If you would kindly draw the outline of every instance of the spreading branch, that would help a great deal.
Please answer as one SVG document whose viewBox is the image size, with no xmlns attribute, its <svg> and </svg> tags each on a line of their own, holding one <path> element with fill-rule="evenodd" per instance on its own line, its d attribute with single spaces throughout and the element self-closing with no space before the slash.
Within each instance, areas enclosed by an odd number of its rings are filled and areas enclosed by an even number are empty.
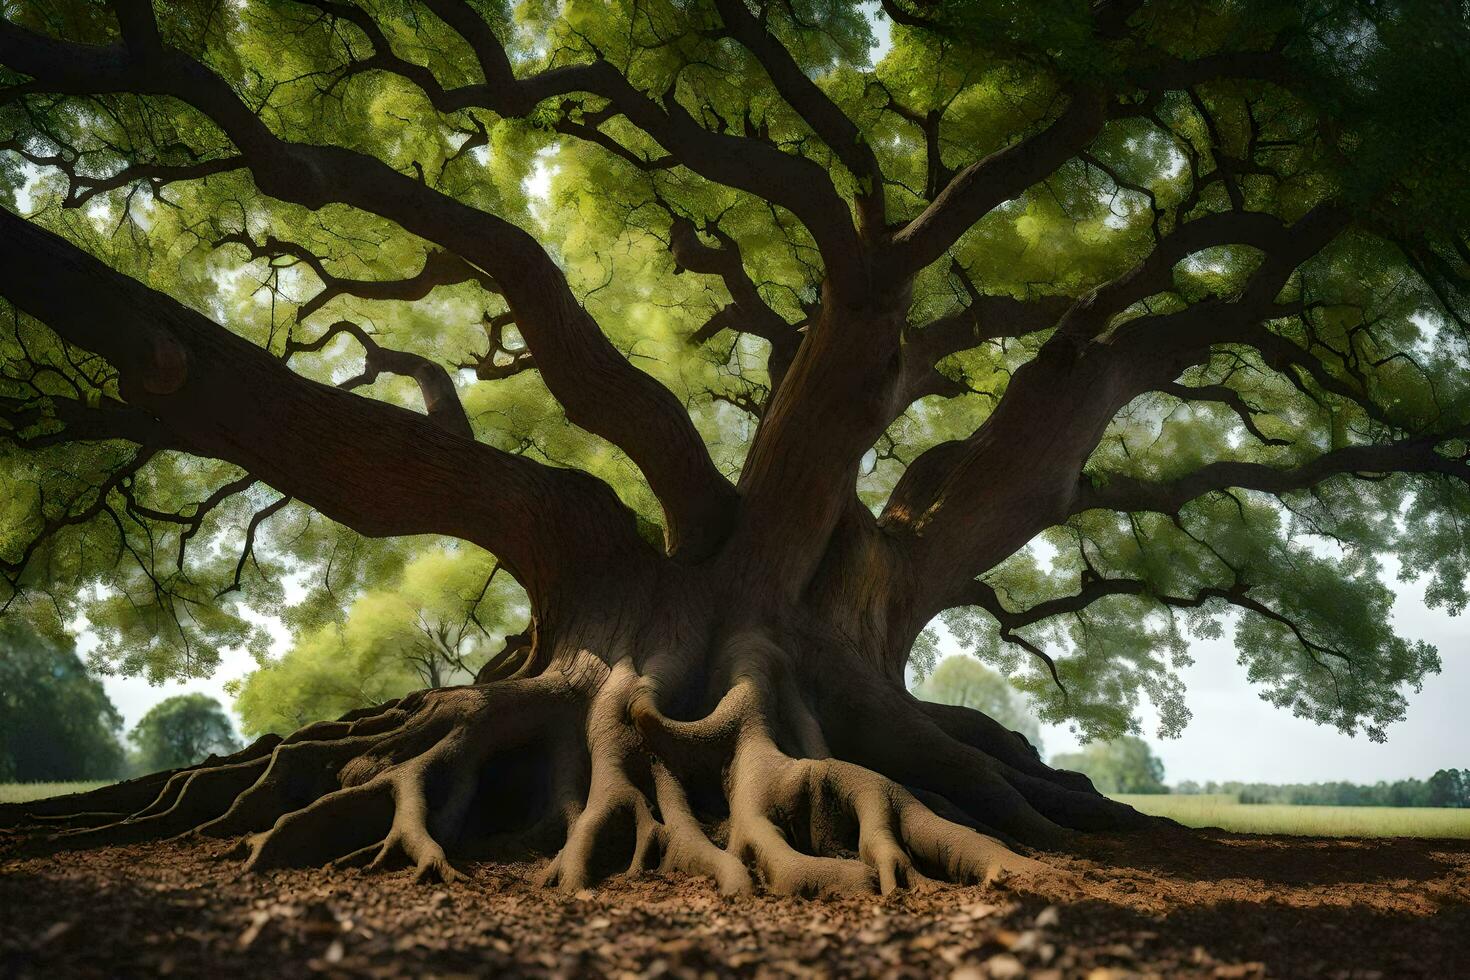
<svg viewBox="0 0 1470 980">
<path fill-rule="evenodd" d="M 33 77 L 35 85 L 60 94 L 133 93 L 170 96 L 193 106 L 220 127 L 242 152 L 259 187 L 267 195 L 313 208 L 337 201 L 377 214 L 457 255 L 493 276 L 503 287 L 505 298 L 548 386 L 571 421 L 621 447 L 648 478 L 665 511 L 669 550 L 707 555 L 729 527 L 735 492 L 716 468 L 684 408 L 668 389 L 636 368 L 615 348 L 574 296 L 561 270 L 533 236 L 506 220 L 460 203 L 366 154 L 337 147 L 296 143 L 277 137 L 219 75 L 181 51 L 166 46 L 157 52 L 127 46 L 99 47 L 60 41 L 0 20 L 0 61 Z M 613 75 L 631 92 L 633 87 L 609 68 L 591 73 Z M 710 135 L 688 119 L 688 126 Z"/>
<path fill-rule="evenodd" d="M 1101 472 L 1093 474 L 1077 491 L 1072 508 L 1073 513 L 1096 508 L 1121 511 L 1177 514 L 1187 503 L 1210 493 L 1235 488 L 1259 491 L 1279 496 L 1305 490 L 1338 476 L 1375 477 L 1393 473 L 1441 475 L 1470 484 L 1470 470 L 1465 461 L 1441 454 L 1438 447 L 1448 440 L 1470 436 L 1470 429 L 1459 429 L 1436 435 L 1422 436 L 1374 445 L 1351 446 L 1327 452 L 1296 467 L 1281 467 L 1246 461 L 1219 461 L 1205 465 L 1179 479 L 1158 481 L 1142 479 L 1124 474 Z"/>
<path fill-rule="evenodd" d="M 441 533 L 476 542 L 497 554 L 532 593 L 549 588 L 581 563 L 636 562 L 645 549 L 630 516 L 608 487 L 585 475 L 551 468 L 451 433 L 425 416 L 301 378 L 278 359 L 176 301 L 113 270 L 55 234 L 0 209 L 0 294 L 74 345 L 103 356 L 118 369 L 122 397 L 134 410 L 151 416 L 193 454 L 230 461 L 257 479 L 370 536 Z M 493 488 L 495 492 L 464 494 L 466 484 Z"/>
<path fill-rule="evenodd" d="M 413 301 L 424 298 L 437 287 L 473 281 L 489 293 L 500 294 L 502 288 L 487 274 L 473 267 L 457 256 L 442 250 L 429 250 L 418 272 L 406 278 L 394 280 L 369 280 L 340 277 L 328 271 L 322 258 L 305 246 L 270 235 L 259 242 L 243 230 L 225 235 L 214 242 L 216 249 L 230 243 L 244 247 L 252 260 L 265 260 L 277 268 L 282 260 L 289 259 L 308 267 L 324 287 L 298 307 L 297 320 L 304 321 L 334 299 L 343 295 L 377 301 Z"/>
<path fill-rule="evenodd" d="M 718 243 L 713 246 L 704 242 L 693 222 L 682 216 L 674 216 L 670 228 L 670 251 L 675 261 L 677 273 L 685 270 L 719 277 L 732 297 L 731 304 L 720 309 L 691 336 L 691 343 L 704 343 L 726 328 L 750 334 L 767 341 L 772 346 L 768 367 L 774 389 L 794 357 L 802 335 L 765 302 L 754 282 L 746 271 L 738 244 L 715 223 L 706 224 L 704 231 Z"/>
</svg>

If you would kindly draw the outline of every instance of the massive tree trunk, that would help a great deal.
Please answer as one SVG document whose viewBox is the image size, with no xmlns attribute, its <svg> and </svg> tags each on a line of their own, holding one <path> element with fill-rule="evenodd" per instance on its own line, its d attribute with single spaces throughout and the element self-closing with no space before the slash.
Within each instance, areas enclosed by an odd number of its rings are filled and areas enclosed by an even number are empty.
<svg viewBox="0 0 1470 980">
<path fill-rule="evenodd" d="M 900 658 L 805 606 L 771 604 L 766 583 L 732 578 L 714 567 L 620 585 L 612 594 L 544 611 L 531 637 L 493 660 L 471 686 L 424 691 L 277 739 L 269 736 L 234 756 L 75 797 L 9 808 L 8 818 L 64 827 L 57 840 L 76 847 L 190 834 L 239 839 L 248 869 L 327 864 L 412 865 L 423 878 L 452 878 L 454 857 L 552 856 L 544 880 L 567 890 L 581 889 L 612 873 L 658 868 L 708 875 L 725 892 L 746 892 L 758 885 L 780 893 L 814 894 L 911 886 L 927 880 L 970 882 L 1031 864 L 1013 846 L 1063 847 L 1071 830 L 1141 827 L 1144 817 L 1095 793 L 1084 776 L 1047 768 L 1023 737 L 968 709 L 922 703 L 908 694 L 890 665 Z"/>
</svg>

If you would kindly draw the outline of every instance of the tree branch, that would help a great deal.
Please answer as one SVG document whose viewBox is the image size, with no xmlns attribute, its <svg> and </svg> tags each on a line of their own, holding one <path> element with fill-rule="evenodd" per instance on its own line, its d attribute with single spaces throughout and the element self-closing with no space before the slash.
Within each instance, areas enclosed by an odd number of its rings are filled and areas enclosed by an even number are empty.
<svg viewBox="0 0 1470 980">
<path fill-rule="evenodd" d="M 627 362 L 576 300 L 559 268 L 533 236 L 504 219 L 464 205 L 364 154 L 342 148 L 290 142 L 276 137 L 220 76 L 182 52 L 168 47 L 156 56 L 140 60 L 123 48 L 103 48 L 55 40 L 0 20 L 0 61 L 51 91 L 66 94 L 118 92 L 172 96 L 195 107 L 220 127 L 242 152 L 263 193 L 312 208 L 338 201 L 377 214 L 473 263 L 498 281 L 546 383 L 571 421 L 621 447 L 646 476 L 665 510 L 669 549 L 696 557 L 710 552 L 727 532 L 736 498 L 734 490 L 714 466 L 700 436 L 677 398 L 665 387 Z M 591 74 L 614 75 L 629 94 L 633 87 L 608 66 Z M 688 119 L 687 125 L 710 137 L 708 133 Z"/>
<path fill-rule="evenodd" d="M 493 315 L 486 313 L 481 321 L 489 345 L 484 354 L 458 364 L 460 368 L 474 370 L 480 380 L 501 380 L 536 367 L 534 355 L 524 346 L 513 347 L 506 345 L 505 330 L 514 323 L 513 316 L 508 313 Z"/>
<path fill-rule="evenodd" d="M 1116 473 L 1097 473 L 1078 487 L 1071 513 L 1097 508 L 1121 511 L 1177 514 L 1185 504 L 1207 494 L 1233 487 L 1279 495 L 1307 489 L 1326 480 L 1343 475 L 1370 475 L 1394 473 L 1437 474 L 1470 483 L 1470 469 L 1464 460 L 1443 456 L 1435 447 L 1450 439 L 1470 437 L 1470 426 L 1437 435 L 1422 436 L 1376 445 L 1351 446 L 1327 452 L 1296 467 L 1282 468 L 1254 462 L 1223 461 L 1207 464 L 1182 478 L 1166 481 L 1152 481 Z"/>
<path fill-rule="evenodd" d="M 517 79 L 503 46 L 483 18 L 466 0 L 425 0 L 426 6 L 467 41 L 477 56 L 488 84 L 478 87 L 469 100 L 507 116 L 526 116 L 544 99 L 584 92 L 605 99 L 632 124 L 660 144 L 682 166 L 711 181 L 750 193 L 794 213 L 816 240 L 832 279 L 856 287 L 865 278 L 858 236 L 847 203 L 839 196 L 826 170 L 815 161 L 786 153 L 766 140 L 707 130 L 688 113 L 671 89 L 658 101 L 636 88 L 609 62 L 603 59 L 550 69 L 524 79 Z M 604 145 L 593 133 L 576 133 Z M 629 154 L 614 152 L 633 163 Z"/>
<path fill-rule="evenodd" d="M 1114 297 L 1099 308 L 1106 310 L 1165 268 L 1164 261 L 1143 263 L 1118 281 L 1128 284 L 1115 290 L 1107 286 L 1078 301 L 1035 358 L 1018 368 L 995 410 L 968 439 L 942 443 L 923 453 L 904 473 L 885 508 L 882 521 L 889 528 L 907 527 L 915 539 L 914 559 L 925 581 L 964 581 L 978 575 L 1072 512 L 1082 468 L 1117 411 L 1137 396 L 1174 381 L 1186 368 L 1206 358 L 1217 343 L 1247 343 L 1261 320 L 1274 316 L 1276 298 L 1298 266 L 1326 245 L 1346 225 L 1347 214 L 1331 203 L 1320 206 L 1266 241 L 1266 256 L 1234 301 L 1204 301 L 1177 313 L 1136 318 L 1095 337 L 1108 325 L 1087 315 L 1099 293 Z M 1024 478 L 1017 478 L 1014 460 L 1026 458 Z M 1233 222 L 1207 228 L 1233 229 Z"/>
<path fill-rule="evenodd" d="M 421 270 L 408 278 L 396 280 L 362 280 L 339 277 L 327 271 L 322 259 L 304 246 L 269 235 L 260 243 L 243 230 L 224 235 L 213 244 L 217 248 L 230 243 L 243 246 L 254 260 L 264 259 L 273 263 L 279 259 L 289 257 L 307 266 L 323 284 L 323 289 L 299 307 L 297 317 L 302 322 L 338 296 L 349 295 L 368 300 L 412 302 L 425 297 L 437 287 L 475 281 L 488 292 L 499 294 L 503 291 L 495 280 L 451 253 L 436 249 L 427 252 Z"/>
<path fill-rule="evenodd" d="M 783 44 L 764 28 L 765 7 L 760 20 L 751 14 L 744 0 L 716 0 L 716 6 L 729 34 L 750 52 L 763 67 L 780 95 L 827 145 L 838 159 L 858 180 L 857 208 L 859 219 L 859 235 L 871 238 L 884 230 L 884 177 L 876 156 L 859 127 L 824 93 L 798 64 Z"/>
<path fill-rule="evenodd" d="M 63 208 L 73 209 L 82 207 L 97 195 L 142 181 L 147 181 L 155 197 L 164 185 L 181 181 L 197 179 L 245 168 L 243 156 L 235 155 L 177 165 L 148 162 L 127 165 L 111 175 L 95 177 L 79 173 L 76 159 L 63 153 L 43 154 L 32 151 L 21 140 L 0 141 L 0 151 L 12 151 L 34 165 L 60 170 L 67 177 L 68 187 L 62 203 Z"/>
<path fill-rule="evenodd" d="M 738 244 L 715 223 L 706 225 L 705 232 L 717 240 L 718 245 L 709 245 L 702 241 L 693 221 L 675 214 L 670 226 L 670 251 L 676 263 L 676 273 L 686 270 L 720 277 L 734 302 L 719 311 L 691 336 L 691 343 L 703 343 L 727 328 L 757 336 L 772 345 L 768 368 L 774 390 L 792 360 L 801 341 L 801 334 L 765 302 L 745 269 Z"/>
<path fill-rule="evenodd" d="M 427 416 L 445 430 L 464 439 L 474 439 L 474 433 L 449 373 L 443 366 L 421 355 L 382 347 L 360 326 L 349 321 L 336 321 L 314 341 L 307 343 L 292 341 L 286 345 L 286 358 L 298 353 L 319 351 L 339 335 L 345 334 L 354 338 L 364 349 L 365 361 L 363 373 L 338 385 L 345 390 L 372 384 L 382 372 L 411 378 L 419 385 Z"/>
<path fill-rule="evenodd" d="M 438 533 L 476 542 L 501 557 L 534 596 L 559 585 L 558 577 L 609 563 L 635 564 L 647 553 L 630 515 L 607 486 L 584 474 L 552 468 L 454 435 L 423 416 L 296 376 L 279 360 L 168 297 L 114 271 L 56 235 L 0 209 L 0 293 L 73 344 L 107 358 L 119 371 L 122 396 L 133 409 L 157 419 L 190 453 L 230 461 L 258 479 L 369 536 Z"/>
<path fill-rule="evenodd" d="M 1067 107 L 1044 129 L 996 152 L 959 171 L 921 214 L 893 236 L 890 249 L 896 269 L 911 275 L 936 260 L 972 226 L 1000 204 L 1020 196 L 1026 189 L 1040 182 L 1091 142 L 1103 127 L 1107 117 L 1105 99 L 1098 93 L 1084 90 L 1073 94 Z"/>
<path fill-rule="evenodd" d="M 1263 444 L 1269 446 L 1286 446 L 1292 444 L 1291 440 L 1270 438 L 1261 432 L 1253 417 L 1256 413 L 1238 392 L 1224 384 L 1191 386 L 1175 382 L 1170 382 L 1159 386 L 1158 391 L 1184 401 L 1206 401 L 1220 403 L 1231 409 L 1237 415 L 1248 432 Z"/>
</svg>

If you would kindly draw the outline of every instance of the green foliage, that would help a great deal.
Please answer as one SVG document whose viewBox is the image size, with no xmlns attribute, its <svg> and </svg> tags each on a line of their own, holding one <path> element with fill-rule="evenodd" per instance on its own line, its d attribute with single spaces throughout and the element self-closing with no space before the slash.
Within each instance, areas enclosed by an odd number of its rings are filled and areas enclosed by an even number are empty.
<svg viewBox="0 0 1470 980">
<path fill-rule="evenodd" d="M 1042 748 L 1039 725 L 1025 698 L 1000 675 L 969 656 L 952 655 L 940 662 L 935 670 L 914 689 L 914 694 L 923 700 L 966 707 L 979 711 L 1008 728 L 1025 736 L 1028 742 L 1040 752 Z"/>
<path fill-rule="evenodd" d="M 145 772 L 183 767 L 197 763 L 210 755 L 226 755 L 240 748 L 228 715 L 218 701 L 204 694 L 192 693 L 165 698 L 149 710 L 129 734 L 139 753 L 139 765 Z"/>
<path fill-rule="evenodd" d="M 0 781 L 23 782 L 108 779 L 120 774 L 124 754 L 116 736 L 123 721 L 99 681 L 87 672 L 86 666 L 70 644 L 44 638 L 14 622 L 0 622 Z"/>
<path fill-rule="evenodd" d="M 1470 780 L 1465 771 L 1457 769 L 1440 769 L 1426 781 L 1413 778 L 1388 782 L 1383 780 L 1371 785 L 1340 782 L 1301 784 L 1269 784 L 1232 782 L 1199 784 L 1192 781 L 1181 782 L 1173 791 L 1185 795 L 1230 795 L 1243 804 L 1281 804 L 1285 805 L 1410 807 L 1419 806 L 1470 807 Z"/>
<path fill-rule="evenodd" d="M 1082 772 L 1090 777 L 1100 791 L 1110 794 L 1149 794 L 1170 792 L 1164 782 L 1164 766 L 1142 739 L 1132 736 L 1124 736 L 1105 742 L 1093 742 L 1077 753 L 1059 753 L 1050 761 L 1054 767 Z"/>
<path fill-rule="evenodd" d="M 1452 769 L 1437 770 L 1426 782 L 1430 805 L 1439 806 L 1470 807 L 1470 770 Z"/>
<path fill-rule="evenodd" d="M 498 650 L 502 637 L 520 627 L 527 613 L 523 592 L 504 574 L 495 574 L 495 561 L 482 551 L 464 546 L 431 546 L 404 559 L 395 576 L 379 587 L 364 590 L 337 619 L 302 630 L 291 648 L 279 659 L 265 661 L 234 688 L 236 708 L 246 735 L 286 734 L 310 722 L 335 718 L 350 710 L 380 702 L 420 688 L 469 682 L 488 655 Z"/>
</svg>

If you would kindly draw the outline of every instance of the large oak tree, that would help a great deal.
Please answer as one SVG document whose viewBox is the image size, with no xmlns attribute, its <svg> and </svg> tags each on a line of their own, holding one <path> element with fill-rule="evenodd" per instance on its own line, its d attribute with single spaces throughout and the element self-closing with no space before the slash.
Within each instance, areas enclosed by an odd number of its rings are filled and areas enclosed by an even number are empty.
<svg viewBox="0 0 1470 980">
<path fill-rule="evenodd" d="M 89 810 L 76 842 L 137 839 L 189 830 L 245 840 L 249 864 L 407 861 L 425 875 L 454 875 L 447 854 L 536 845 L 554 854 L 547 880 L 573 890 L 616 868 L 671 867 L 710 875 L 724 888 L 811 892 L 976 877 L 1027 861 L 1004 845 L 1063 846 L 1075 831 L 1146 824 L 979 712 L 914 700 L 903 683 L 916 643 L 936 617 L 1031 689 L 1047 714 L 1103 736 L 1130 728 L 1142 694 L 1173 729 L 1187 718 L 1177 677 L 1187 634 L 1210 635 L 1232 616 L 1239 655 L 1267 697 L 1301 715 L 1378 737 L 1437 659 L 1433 649 L 1394 633 L 1381 555 L 1458 611 L 1470 566 L 1470 403 L 1465 385 L 1470 45 L 1462 6 L 1430 0 L 882 2 L 880 14 L 841 0 L 532 0 L 516 5 L 476 0 L 7 0 L 0 8 L 0 157 L 15 204 L 0 213 L 0 292 L 9 303 L 3 387 L 6 615 L 89 618 L 118 666 L 160 674 L 207 670 L 220 647 L 255 637 L 248 611 L 279 611 L 304 630 L 401 569 L 409 535 L 485 549 L 525 588 L 532 619 L 468 686 L 426 692 L 258 743 L 221 763 L 142 780 L 49 810 Z"/>
</svg>

